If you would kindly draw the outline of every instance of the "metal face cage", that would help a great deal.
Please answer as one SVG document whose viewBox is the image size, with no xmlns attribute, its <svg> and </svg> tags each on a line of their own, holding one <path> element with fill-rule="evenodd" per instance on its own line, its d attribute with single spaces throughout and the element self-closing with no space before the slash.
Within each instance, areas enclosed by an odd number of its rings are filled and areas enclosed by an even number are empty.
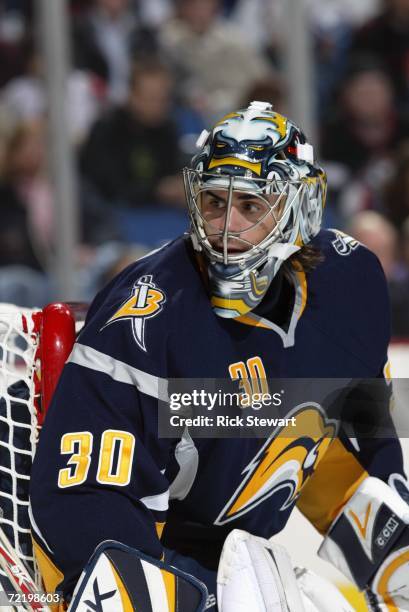
<svg viewBox="0 0 409 612">
<path fill-rule="evenodd" d="M 300 207 L 306 196 L 306 182 L 277 179 L 260 179 L 252 177 L 231 175 L 226 173 L 208 173 L 186 168 L 183 173 L 187 199 L 194 237 L 197 242 L 197 246 L 206 252 L 210 260 L 228 265 L 235 264 L 245 267 L 248 261 L 258 257 L 266 259 L 268 255 L 268 249 L 274 242 L 287 242 L 291 236 L 291 232 Z M 240 227 L 232 230 L 233 208 L 240 214 Z"/>
</svg>

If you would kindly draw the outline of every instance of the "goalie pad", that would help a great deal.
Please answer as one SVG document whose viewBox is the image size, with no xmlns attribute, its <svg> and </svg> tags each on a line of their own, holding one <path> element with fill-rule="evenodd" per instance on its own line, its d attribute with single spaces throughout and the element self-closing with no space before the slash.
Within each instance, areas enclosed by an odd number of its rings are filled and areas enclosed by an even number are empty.
<svg viewBox="0 0 409 612">
<path fill-rule="evenodd" d="M 319 556 L 333 564 L 361 589 L 369 591 L 369 603 L 375 610 L 396 609 L 409 610 L 409 506 L 392 488 L 377 478 L 369 477 L 360 486 L 332 525 L 319 550 Z"/>
<path fill-rule="evenodd" d="M 334 585 L 308 570 L 299 568 L 293 569 L 290 558 L 285 548 L 275 543 L 239 530 L 233 530 L 226 539 L 219 564 L 217 583 L 218 607 L 220 612 L 295 612 L 354 612 L 350 605 Z"/>
<path fill-rule="evenodd" d="M 233 530 L 226 538 L 219 563 L 217 579 L 217 595 L 219 611 L 224 612 L 292 612 L 305 612 L 289 555 L 283 547 L 272 543 L 265 539 L 240 530 Z"/>
<path fill-rule="evenodd" d="M 354 610 L 342 594 L 332 583 L 311 571 L 304 568 L 295 568 L 295 573 L 297 580 L 297 584 L 301 592 L 304 605 L 306 612 L 354 612 Z"/>
<path fill-rule="evenodd" d="M 93 610 L 108 612 L 202 612 L 205 608 L 207 596 L 206 587 L 195 578 L 163 562 L 148 556 L 134 549 L 115 541 L 105 541 L 98 546 L 84 570 L 75 589 L 68 612 L 89 612 Z"/>
</svg>

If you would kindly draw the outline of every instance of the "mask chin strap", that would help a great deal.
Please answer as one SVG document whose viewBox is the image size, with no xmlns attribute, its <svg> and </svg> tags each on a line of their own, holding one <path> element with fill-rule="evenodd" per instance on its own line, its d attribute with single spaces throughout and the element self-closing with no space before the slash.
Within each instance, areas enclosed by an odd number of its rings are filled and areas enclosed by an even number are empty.
<svg viewBox="0 0 409 612">
<path fill-rule="evenodd" d="M 267 262 L 264 258 L 264 265 L 260 264 L 260 269 L 257 273 L 254 269 L 257 264 L 253 262 L 253 273 L 249 269 L 241 270 L 239 265 L 227 267 L 220 264 L 208 267 L 209 274 L 211 298 L 213 308 L 218 316 L 225 318 L 236 318 L 251 311 L 262 301 L 270 285 L 282 262 L 298 251 L 301 247 L 285 243 L 274 243 L 268 248 Z"/>
</svg>

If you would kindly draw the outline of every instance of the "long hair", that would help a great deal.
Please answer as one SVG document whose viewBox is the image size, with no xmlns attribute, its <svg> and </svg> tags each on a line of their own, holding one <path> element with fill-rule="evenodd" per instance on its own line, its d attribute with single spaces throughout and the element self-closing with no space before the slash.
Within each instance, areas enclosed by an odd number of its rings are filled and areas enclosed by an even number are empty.
<svg viewBox="0 0 409 612">
<path fill-rule="evenodd" d="M 304 246 L 287 260 L 283 265 L 283 270 L 287 275 L 294 269 L 302 271 L 306 273 L 312 272 L 318 265 L 324 261 L 324 256 L 320 249 L 312 245 L 308 244 Z"/>
</svg>

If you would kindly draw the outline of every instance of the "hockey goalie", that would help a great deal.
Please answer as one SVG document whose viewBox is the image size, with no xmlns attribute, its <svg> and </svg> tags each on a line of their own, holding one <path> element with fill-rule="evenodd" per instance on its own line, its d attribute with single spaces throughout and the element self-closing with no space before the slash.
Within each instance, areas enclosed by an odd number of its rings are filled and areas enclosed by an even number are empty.
<svg viewBox="0 0 409 612">
<path fill-rule="evenodd" d="M 342 571 L 364 593 L 372 610 L 409 610 L 409 501 L 401 449 L 389 413 L 390 386 L 387 375 L 387 349 L 389 341 L 388 296 L 380 263 L 368 249 L 339 231 L 320 229 L 326 193 L 326 177 L 302 131 L 290 120 L 274 111 L 268 103 L 254 102 L 245 109 L 230 113 L 198 139 L 198 153 L 183 173 L 191 222 L 190 232 L 129 266 L 96 297 L 62 374 L 40 438 L 31 478 L 32 528 L 37 559 L 47 591 L 61 591 L 73 610 L 193 611 L 203 609 L 240 612 L 348 611 L 350 606 L 336 589 L 306 570 L 294 570 L 286 552 L 273 542 L 296 505 L 324 537 L 319 554 Z M 357 382 L 350 393 L 341 386 L 330 399 L 337 416 L 307 396 L 279 414 L 292 422 L 271 428 L 267 436 L 195 437 L 187 426 L 179 435 L 159 435 L 158 426 L 172 380 L 227 379 L 241 390 L 269 387 L 275 379 L 343 379 Z"/>
</svg>

